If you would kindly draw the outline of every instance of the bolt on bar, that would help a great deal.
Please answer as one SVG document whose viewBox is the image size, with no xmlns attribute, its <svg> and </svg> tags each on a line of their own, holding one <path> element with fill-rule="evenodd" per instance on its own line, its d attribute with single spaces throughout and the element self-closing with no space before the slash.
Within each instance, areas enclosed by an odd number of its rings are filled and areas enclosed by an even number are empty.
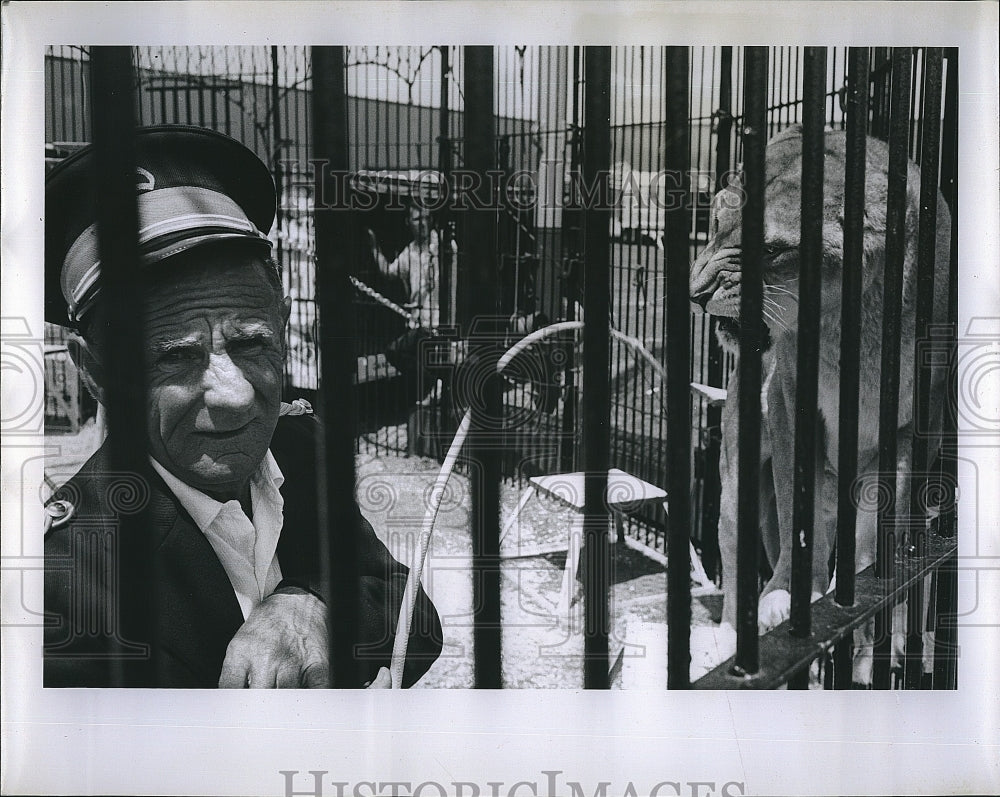
<svg viewBox="0 0 1000 797">
<path fill-rule="evenodd" d="M 737 578 L 737 651 L 734 671 L 738 674 L 755 674 L 759 668 L 758 614 L 758 552 L 760 545 L 759 516 L 760 406 L 762 330 L 763 278 L 766 121 L 766 96 L 768 73 L 768 52 L 766 47 L 747 47 L 745 52 L 743 141 L 745 202 L 742 212 L 742 265 L 739 348 L 739 428 Z"/>
<path fill-rule="evenodd" d="M 807 47 L 805 51 L 803 83 L 803 118 L 798 323 L 794 470 L 793 526 L 790 593 L 791 597 L 790 630 L 793 635 L 803 637 L 810 636 L 810 598 L 812 590 L 813 539 L 816 458 L 819 427 L 818 396 L 818 371 L 820 342 L 821 280 L 823 253 L 824 154 L 825 92 L 827 51 L 825 47 Z M 822 551 L 825 541 L 818 541 Z"/>
<path fill-rule="evenodd" d="M 936 246 L 938 215 L 938 167 L 940 148 L 941 100 L 943 64 L 942 48 L 928 48 L 924 55 L 920 199 L 917 263 L 917 289 L 915 315 L 915 328 L 912 463 L 908 533 L 908 550 L 912 555 L 921 556 L 925 546 L 926 488 L 930 469 L 928 436 L 932 421 L 930 401 L 932 380 L 932 364 L 928 360 L 931 344 L 929 327 L 934 321 Z M 910 591 L 907 603 L 907 632 L 904 686 L 909 689 L 920 688 L 922 677 L 922 661 L 924 582 L 917 582 Z"/>
<path fill-rule="evenodd" d="M 688 118 L 689 52 L 687 47 L 666 47 L 666 86 L 665 107 L 667 116 L 664 167 L 667 174 L 674 176 L 676 188 L 665 212 L 666 334 L 670 354 L 667 359 L 667 455 L 669 504 L 667 599 L 668 631 L 668 689 L 684 689 L 690 686 L 690 635 L 691 613 L 690 574 L 690 459 L 691 447 L 689 365 L 690 341 L 689 263 L 689 223 L 688 212 L 690 151 Z"/>
<path fill-rule="evenodd" d="M 100 297 L 108 329 L 101 342 L 101 355 L 107 366 L 106 400 L 110 468 L 113 475 L 139 474 L 146 470 L 147 455 L 145 373 L 142 285 L 140 279 L 135 175 L 136 161 L 134 138 L 134 71 L 131 48 L 94 46 L 91 51 L 92 116 L 99 244 L 102 286 Z M 119 515 L 115 522 L 116 547 L 111 563 L 120 579 L 118 597 L 121 622 L 118 628 L 127 640 L 130 629 L 158 628 L 147 619 L 155 614 L 156 595 L 148 590 L 153 581 L 150 571 L 149 535 L 141 533 L 146 511 Z M 141 664 L 127 674 L 117 658 L 112 664 L 112 683 L 116 686 L 139 686 L 155 681 L 156 675 Z M 109 488 L 112 475 L 108 473 L 104 487 Z M 156 638 L 149 640 L 155 648 Z"/>
<path fill-rule="evenodd" d="M 900 375 L 901 305 L 902 293 L 908 157 L 907 152 L 910 116 L 909 97 L 913 52 L 908 48 L 894 48 L 892 54 L 885 262 L 883 289 L 881 363 L 882 376 L 879 413 L 879 499 L 876 550 L 876 572 L 882 580 L 891 578 L 895 560 L 896 536 L 898 527 L 896 497 L 897 437 Z M 885 607 L 876 615 L 873 684 L 876 689 L 889 689 L 891 629 L 891 607 Z"/>
<path fill-rule="evenodd" d="M 836 542 L 837 580 L 834 597 L 839 605 L 849 607 L 855 603 L 856 539 L 856 507 L 853 489 L 857 473 L 860 372 L 857 366 L 860 358 L 860 348 L 867 134 L 870 53 L 867 47 L 852 47 L 849 51 L 847 104 L 841 312 L 839 411 L 838 501 Z M 849 689 L 851 685 L 851 641 L 847 639 L 836 646 L 834 676 L 836 689 Z"/>
<path fill-rule="evenodd" d="M 475 466 L 471 474 L 474 671 L 475 688 L 501 688 L 501 607 L 500 603 L 499 518 L 501 474 L 500 450 L 497 445 L 497 429 L 502 419 L 500 386 L 496 371 L 498 339 L 499 288 L 497 282 L 496 226 L 494 213 L 482 210 L 469 210 L 464 236 L 466 242 L 465 275 L 463 295 L 467 314 L 463 320 L 470 325 L 470 359 L 475 358 L 474 368 L 481 369 L 481 396 L 473 397 L 469 457 Z M 480 207 L 492 207 L 495 200 L 490 191 L 491 182 L 487 173 L 496 168 L 496 121 L 494 113 L 494 49 L 488 46 L 465 46 L 464 51 L 464 115 L 465 165 L 479 175 L 476 202 Z"/>
<path fill-rule="evenodd" d="M 610 216 L 609 176 L 611 156 L 610 119 L 611 47 L 586 47 L 584 51 L 584 97 L 583 180 L 593 190 L 590 205 L 584 209 L 585 253 L 584 258 L 583 407 L 583 448 L 585 479 L 583 568 L 584 584 L 584 687 L 588 689 L 607 689 L 609 685 L 608 657 L 610 565 L 608 530 L 609 516 L 606 500 L 610 444 L 610 247 L 609 238 Z"/>
<path fill-rule="evenodd" d="M 315 192 L 316 285 L 319 315 L 320 393 L 320 415 L 327 419 L 317 449 L 317 496 L 321 562 L 324 591 L 337 611 L 328 611 L 331 684 L 350 688 L 360 683 L 360 669 L 355 653 L 358 638 L 359 578 L 357 534 L 358 512 L 354 497 L 354 443 L 355 421 L 353 374 L 356 367 L 353 349 L 354 328 L 349 277 L 352 238 L 345 179 L 349 162 L 344 47 L 312 47 L 312 116 L 314 159 L 323 164 L 323 190 Z"/>
</svg>

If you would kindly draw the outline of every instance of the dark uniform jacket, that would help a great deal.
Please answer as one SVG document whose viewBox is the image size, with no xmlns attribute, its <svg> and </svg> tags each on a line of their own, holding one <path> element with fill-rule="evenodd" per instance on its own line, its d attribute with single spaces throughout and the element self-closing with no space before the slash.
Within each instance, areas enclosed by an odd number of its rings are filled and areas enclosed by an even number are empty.
<svg viewBox="0 0 1000 797">
<path fill-rule="evenodd" d="M 67 501 L 72 513 L 52 512 L 56 519 L 45 538 L 45 608 L 44 687 L 111 686 L 189 688 L 217 687 L 227 646 L 244 619 L 228 577 L 211 545 L 152 467 L 128 476 L 108 473 L 108 453 L 104 445 L 53 498 Z M 313 416 L 281 417 L 270 448 L 283 474 L 284 522 L 276 553 L 283 578 L 318 588 L 320 561 L 313 434 L 317 424 Z M 394 559 L 359 513 L 355 525 L 360 573 L 359 682 L 355 684 L 333 675 L 336 686 L 359 686 L 374 677 L 380 666 L 388 666 L 408 569 Z M 432 603 L 421 589 L 412 621 L 403 685 L 411 686 L 430 666 L 441 651 L 441 625 Z M 116 540 L 114 517 L 139 510 L 148 534 Z"/>
</svg>

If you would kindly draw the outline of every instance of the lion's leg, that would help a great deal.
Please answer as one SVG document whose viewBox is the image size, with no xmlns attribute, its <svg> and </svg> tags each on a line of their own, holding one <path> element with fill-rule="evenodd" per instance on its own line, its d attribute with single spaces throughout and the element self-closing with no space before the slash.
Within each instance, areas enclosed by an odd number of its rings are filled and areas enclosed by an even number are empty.
<svg viewBox="0 0 1000 797">
<path fill-rule="evenodd" d="M 761 464 L 759 476 L 759 524 L 762 542 L 769 566 L 773 569 L 776 565 L 780 554 L 780 541 L 777 514 L 777 509 L 773 470 L 773 460 L 769 455 Z"/>
<path fill-rule="evenodd" d="M 719 463 L 719 471 L 721 488 L 718 539 L 723 575 L 723 602 L 722 623 L 734 628 L 736 623 L 736 585 L 738 520 L 737 511 L 738 489 L 738 416 L 739 396 L 738 377 L 735 372 L 730 380 L 726 402 L 722 412 L 721 425 L 722 438 Z"/>
<path fill-rule="evenodd" d="M 778 536 L 778 555 L 773 565 L 773 574 L 762 592 L 758 610 L 758 621 L 762 632 L 774 627 L 788 617 L 790 606 L 789 584 L 790 580 L 793 492 L 794 488 L 794 419 L 793 415 L 795 386 L 794 372 L 789 373 L 788 356 L 782 357 L 776 351 L 776 363 L 768 394 L 767 424 L 772 454 L 772 482 L 775 498 Z M 794 371 L 794 356 L 790 367 Z"/>
<path fill-rule="evenodd" d="M 738 467 L 739 393 L 738 376 L 734 372 L 729 383 L 727 400 L 722 417 L 722 447 L 720 455 L 720 481 L 721 485 L 720 512 L 718 535 L 723 572 L 723 593 L 724 597 L 722 622 L 735 627 L 736 605 L 738 518 Z M 767 423 L 761 422 L 761 460 L 759 474 L 759 525 L 763 545 L 769 564 L 773 568 L 778 560 L 780 549 L 770 436 Z"/>
</svg>

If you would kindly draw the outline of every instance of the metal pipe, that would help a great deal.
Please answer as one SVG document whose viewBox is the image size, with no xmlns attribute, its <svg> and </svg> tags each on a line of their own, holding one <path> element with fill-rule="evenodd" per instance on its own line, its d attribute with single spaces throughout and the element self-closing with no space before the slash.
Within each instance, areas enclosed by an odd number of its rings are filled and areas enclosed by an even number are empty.
<svg viewBox="0 0 1000 797">
<path fill-rule="evenodd" d="M 357 531 L 359 515 L 354 496 L 355 475 L 354 458 L 355 415 L 353 376 L 356 365 L 353 349 L 354 325 L 349 278 L 353 240 L 353 228 L 344 209 L 347 205 L 345 176 L 348 168 L 347 100 L 345 82 L 345 56 L 344 47 L 312 47 L 312 109 L 314 158 L 323 170 L 323 190 L 316 193 L 314 209 L 317 266 L 316 283 L 319 316 L 320 416 L 327 418 L 317 450 L 317 495 L 324 591 L 332 599 L 328 620 L 332 686 L 355 687 L 360 681 L 360 668 L 354 652 L 358 639 L 359 579 Z"/>
<path fill-rule="evenodd" d="M 467 364 L 481 374 L 479 394 L 472 403 L 473 413 L 470 435 L 470 458 L 477 467 L 471 483 L 475 687 L 480 688 L 498 688 L 502 687 L 500 662 L 501 650 L 500 564 L 499 559 L 501 456 L 496 444 L 497 429 L 502 418 L 500 387 L 496 369 L 502 343 L 498 334 L 499 294 L 497 280 L 496 227 L 494 213 L 488 210 L 467 211 L 464 233 L 466 255 L 464 271 L 465 321 L 470 324 L 470 360 Z M 489 173 L 496 167 L 496 121 L 494 109 L 494 49 L 488 46 L 466 46 L 464 50 L 464 86 L 465 106 L 464 123 L 465 165 L 478 176 L 475 199 L 479 207 L 491 208 L 494 204 Z"/>
<path fill-rule="evenodd" d="M 745 203 L 742 212 L 742 269 L 740 306 L 739 411 L 739 430 L 737 578 L 737 649 L 734 673 L 753 674 L 759 670 L 758 609 L 759 496 L 761 356 L 762 343 L 763 268 L 766 123 L 766 98 L 768 71 L 768 51 L 766 47 L 747 47 L 745 55 L 743 141 Z"/>
<path fill-rule="evenodd" d="M 104 487 L 109 491 L 113 478 L 137 478 L 148 469 L 147 450 L 143 299 L 143 288 L 138 267 L 138 218 L 135 183 L 136 156 L 134 138 L 134 70 L 131 48 L 94 46 L 91 51 L 92 116 L 101 280 L 100 306 L 106 320 L 106 332 L 100 340 L 101 356 L 106 366 L 105 407 L 107 411 L 110 472 Z M 144 533 L 146 510 L 133 514 L 120 514 L 110 527 L 116 539 L 110 564 L 120 576 L 118 596 L 121 623 L 114 631 L 124 638 L 145 639 L 134 635 L 137 629 L 153 628 L 152 646 L 156 647 L 156 595 L 148 588 L 153 582 L 150 536 Z M 117 686 L 148 686 L 158 675 L 140 662 L 126 670 L 117 658 L 111 665 L 112 683 Z"/>
<path fill-rule="evenodd" d="M 584 588 L 584 687 L 590 689 L 608 689 L 608 645 L 609 623 L 608 591 L 610 586 L 607 493 L 607 475 L 610 453 L 610 387 L 609 380 L 610 358 L 610 250 L 609 235 L 610 213 L 609 177 L 611 153 L 610 126 L 611 47 L 586 47 L 584 51 L 584 95 L 583 180 L 592 190 L 591 202 L 584 209 L 584 312 L 583 359 L 583 464 L 585 473 L 583 570 Z"/>
<path fill-rule="evenodd" d="M 855 598 L 856 522 L 856 506 L 853 488 L 857 472 L 860 374 L 859 368 L 864 229 L 866 151 L 869 85 L 869 48 L 854 47 L 849 50 L 846 144 L 843 263 L 841 313 L 839 412 L 838 504 L 836 554 L 837 567 L 836 600 L 842 606 L 853 605 Z M 849 688 L 850 684 L 838 681 L 845 674 L 837 667 L 838 688 Z"/>
<path fill-rule="evenodd" d="M 818 387 L 823 249 L 824 175 L 824 112 L 827 50 L 823 47 L 806 47 L 804 61 L 801 206 L 797 358 L 792 539 L 790 592 L 791 596 L 790 633 L 805 638 L 810 635 L 810 597 L 812 592 L 813 540 L 816 459 L 819 428 Z"/>
<path fill-rule="evenodd" d="M 691 437 L 689 367 L 690 346 L 689 245 L 690 221 L 688 217 L 690 152 L 689 145 L 689 52 L 687 47 L 666 47 L 666 107 L 667 125 L 663 169 L 675 178 L 675 192 L 665 211 L 666 334 L 670 355 L 667 359 L 667 458 L 669 507 L 667 597 L 668 635 L 668 689 L 689 688 L 691 603 L 690 586 L 690 471 Z"/>
</svg>

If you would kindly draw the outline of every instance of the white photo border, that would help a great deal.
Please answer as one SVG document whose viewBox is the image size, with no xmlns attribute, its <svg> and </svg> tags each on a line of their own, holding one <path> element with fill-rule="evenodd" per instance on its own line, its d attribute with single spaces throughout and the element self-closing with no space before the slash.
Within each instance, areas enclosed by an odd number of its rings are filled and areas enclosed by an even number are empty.
<svg viewBox="0 0 1000 797">
<path fill-rule="evenodd" d="M 41 690 L 40 628 L 23 624 L 41 601 L 42 512 L 38 499 L 46 443 L 42 434 L 39 372 L 29 361 L 42 336 L 43 57 L 46 44 L 684 44 L 935 45 L 960 47 L 960 335 L 985 322 L 987 348 L 1000 348 L 997 12 L 995 3 L 747 2 L 509 2 L 243 2 L 77 3 L 16 2 L 3 6 L 2 141 L 3 384 L 2 497 L 3 794 L 315 794 L 312 772 L 320 772 L 321 794 L 392 794 L 387 782 L 409 783 L 397 793 L 450 794 L 514 795 L 574 792 L 572 781 L 588 796 L 608 782 L 607 794 L 676 794 L 828 794 L 990 793 L 1000 791 L 1000 699 L 1000 543 L 997 481 L 1000 440 L 964 448 L 960 542 L 961 649 L 958 692 L 596 693 L 568 691 L 261 692 L 146 690 Z M 1000 418 L 997 368 L 979 385 L 982 410 Z"/>
</svg>

